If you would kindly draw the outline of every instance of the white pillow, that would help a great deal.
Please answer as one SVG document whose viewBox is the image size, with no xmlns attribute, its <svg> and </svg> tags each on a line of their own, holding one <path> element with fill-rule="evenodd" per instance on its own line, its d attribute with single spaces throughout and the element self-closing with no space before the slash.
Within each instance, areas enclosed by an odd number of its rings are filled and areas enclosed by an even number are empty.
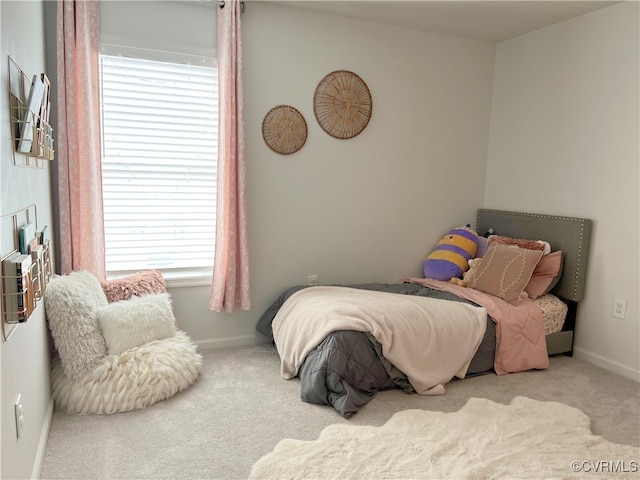
<svg viewBox="0 0 640 480">
<path fill-rule="evenodd" d="M 176 334 L 175 320 L 172 309 L 169 293 L 147 295 L 140 297 L 132 297 L 127 300 L 114 302 L 95 311 L 110 355 L 117 355 L 128 349 L 142 345 L 153 340 L 158 340 L 172 336 Z"/>
</svg>

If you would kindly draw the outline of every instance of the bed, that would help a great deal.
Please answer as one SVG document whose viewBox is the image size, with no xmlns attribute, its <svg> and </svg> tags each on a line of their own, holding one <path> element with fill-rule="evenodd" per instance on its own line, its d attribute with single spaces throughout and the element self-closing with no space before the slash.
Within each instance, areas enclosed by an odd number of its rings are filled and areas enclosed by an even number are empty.
<svg viewBox="0 0 640 480">
<path fill-rule="evenodd" d="M 424 395 L 439 395 L 445 392 L 444 385 L 453 379 L 491 373 L 502 375 L 532 369 L 545 369 L 550 355 L 572 354 L 578 304 L 584 295 L 591 226 L 590 219 L 486 209 L 479 209 L 475 230 L 480 235 L 490 232 L 500 236 L 521 239 L 544 240 L 554 253 L 561 251 L 562 269 L 551 290 L 532 300 L 524 293 L 516 301 L 477 282 L 473 288 L 430 278 L 407 278 L 402 283 L 317 286 L 294 286 L 284 290 L 259 319 L 256 329 L 274 343 L 281 360 L 281 375 L 286 379 L 300 377 L 301 399 L 306 402 L 332 406 L 347 419 L 369 402 L 378 391 L 395 388 Z M 534 264 L 540 259 L 527 250 Z"/>
</svg>

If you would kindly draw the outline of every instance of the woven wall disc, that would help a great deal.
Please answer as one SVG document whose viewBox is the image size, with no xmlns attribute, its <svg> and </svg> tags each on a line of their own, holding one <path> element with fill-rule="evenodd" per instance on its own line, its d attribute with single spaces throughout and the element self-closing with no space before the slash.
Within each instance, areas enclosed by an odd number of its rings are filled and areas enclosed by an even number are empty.
<svg viewBox="0 0 640 480">
<path fill-rule="evenodd" d="M 271 109 L 266 115 L 262 124 L 262 132 L 264 140 L 268 147 L 277 153 L 284 154 L 284 155 L 294 153 L 301 149 L 305 143 L 307 138 L 307 125 L 303 116 L 296 108 L 286 105 L 280 105 Z"/>
<path fill-rule="evenodd" d="M 347 139 L 355 137 L 362 132 L 370 120 L 372 112 L 372 98 L 366 83 L 355 73 L 344 70 L 340 70 L 329 73 L 319 83 L 315 91 L 313 103 L 315 116 L 322 129 L 332 137 L 340 139 Z"/>
</svg>

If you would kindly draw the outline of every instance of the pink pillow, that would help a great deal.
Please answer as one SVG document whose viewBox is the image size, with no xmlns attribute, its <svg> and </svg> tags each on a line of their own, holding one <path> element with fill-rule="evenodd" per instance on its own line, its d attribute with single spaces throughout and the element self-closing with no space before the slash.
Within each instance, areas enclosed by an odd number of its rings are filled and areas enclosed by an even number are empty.
<svg viewBox="0 0 640 480">
<path fill-rule="evenodd" d="M 524 290 L 525 290 L 530 298 L 534 299 L 538 298 L 547 293 L 555 287 L 560 278 L 563 266 L 563 258 L 562 251 L 556 251 L 542 257 L 536 266 L 530 279 Z"/>
<path fill-rule="evenodd" d="M 158 294 L 166 292 L 166 285 L 161 271 L 157 270 L 149 270 L 135 273 L 122 278 L 118 278 L 101 282 L 105 294 L 107 298 L 108 302 L 112 302 L 126 300 L 134 296 L 139 297 L 149 294 Z"/>
<path fill-rule="evenodd" d="M 516 246 L 527 249 L 544 251 L 546 243 L 548 246 L 548 242 L 517 238 L 510 237 L 497 235 L 492 235 L 488 237 L 488 245 L 497 244 L 515 245 Z M 549 253 L 550 248 L 549 248 L 546 253 Z"/>
<path fill-rule="evenodd" d="M 529 281 L 536 265 L 543 255 L 542 251 L 526 249 L 511 245 L 497 243 L 489 246 L 487 253 L 481 260 L 474 275 L 467 286 L 503 299 L 507 302 L 514 305 L 518 304 L 525 287 Z"/>
</svg>

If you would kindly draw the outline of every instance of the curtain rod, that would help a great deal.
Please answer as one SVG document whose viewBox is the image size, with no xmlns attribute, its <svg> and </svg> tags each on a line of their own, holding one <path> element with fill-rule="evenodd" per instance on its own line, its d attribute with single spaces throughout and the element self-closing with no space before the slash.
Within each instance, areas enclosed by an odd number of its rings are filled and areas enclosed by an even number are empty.
<svg viewBox="0 0 640 480">
<path fill-rule="evenodd" d="M 225 7 L 225 0 L 216 0 L 216 2 L 221 9 Z M 244 13 L 245 9 L 245 2 L 243 1 L 240 2 L 241 9 L 241 13 Z"/>
</svg>

